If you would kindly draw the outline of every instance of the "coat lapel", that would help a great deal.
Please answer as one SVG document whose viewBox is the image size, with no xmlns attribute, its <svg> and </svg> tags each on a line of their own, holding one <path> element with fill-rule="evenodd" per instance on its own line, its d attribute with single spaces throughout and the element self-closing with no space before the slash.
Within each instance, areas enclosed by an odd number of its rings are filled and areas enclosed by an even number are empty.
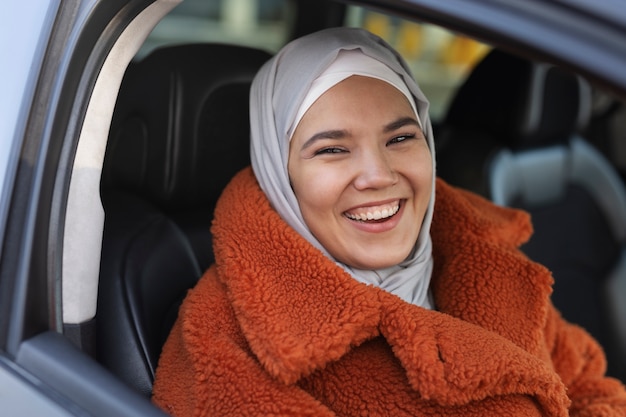
<svg viewBox="0 0 626 417">
<path fill-rule="evenodd" d="M 395 300 L 386 304 L 381 322 L 381 332 L 402 364 L 410 384 L 423 398 L 445 406 L 455 406 L 492 397 L 512 394 L 533 396 L 543 408 L 546 415 L 560 415 L 569 403 L 563 384 L 547 363 L 526 351 L 508 339 L 481 327 L 441 312 L 429 311 Z"/>
<path fill-rule="evenodd" d="M 245 170 L 236 177 L 220 200 L 216 209 L 213 235 L 222 242 L 216 250 L 219 277 L 229 277 L 224 280 L 238 320 L 254 354 L 271 375 L 286 383 L 292 383 L 342 356 L 352 347 L 379 334 L 380 305 L 377 290 L 359 283 L 288 226 L 270 206 L 257 184 L 250 170 Z"/>
</svg>

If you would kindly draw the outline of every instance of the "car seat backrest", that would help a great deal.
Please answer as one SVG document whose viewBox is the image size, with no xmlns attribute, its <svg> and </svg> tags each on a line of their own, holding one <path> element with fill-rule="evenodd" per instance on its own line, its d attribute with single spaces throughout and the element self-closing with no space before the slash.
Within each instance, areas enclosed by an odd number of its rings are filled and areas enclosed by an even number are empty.
<svg viewBox="0 0 626 417">
<path fill-rule="evenodd" d="M 566 144 L 520 151 L 504 149 L 495 154 L 490 165 L 489 176 L 493 201 L 497 204 L 521 208 L 531 213 L 535 234 L 522 249 L 533 259 L 549 267 L 555 278 L 553 301 L 567 319 L 584 327 L 597 338 L 606 350 L 610 374 L 626 381 L 626 323 L 623 319 L 626 315 L 626 194 L 622 181 L 603 156 L 591 144 L 575 136 Z"/>
<path fill-rule="evenodd" d="M 451 183 L 474 191 L 490 198 L 486 167 L 494 152 L 502 148 L 523 149 L 565 142 L 576 131 L 587 123 L 590 111 L 589 91 L 579 95 L 578 80 L 552 66 L 538 64 L 494 48 L 480 61 L 457 91 L 450 104 L 436 139 L 438 143 L 438 174 Z"/>
<path fill-rule="evenodd" d="M 129 66 L 121 87 L 112 122 L 105 158 L 101 187 L 105 216 L 97 321 L 97 359 L 129 384 L 146 395 L 150 395 L 155 369 L 162 345 L 175 319 L 180 302 L 202 273 L 213 262 L 210 228 L 214 206 L 222 190 L 234 174 L 249 163 L 249 89 L 252 78 L 270 55 L 257 49 L 219 44 L 196 44 L 159 48 L 144 59 Z"/>
<path fill-rule="evenodd" d="M 456 184 L 479 192 L 501 205 L 522 208 L 531 214 L 535 233 L 522 249 L 530 258 L 547 266 L 553 273 L 555 280 L 553 302 L 567 320 L 581 325 L 591 332 L 605 348 L 609 362 L 609 374 L 626 378 L 626 324 L 622 318 L 626 316 L 626 188 L 609 161 L 578 134 L 589 120 L 591 107 L 591 89 L 583 79 L 549 64 L 528 61 L 499 50 L 493 50 L 472 72 L 453 101 L 446 118 L 445 146 L 451 149 L 480 148 L 474 153 L 445 152 L 439 157 L 446 160 L 442 174 L 458 165 L 472 174 L 463 182 L 462 177 Z M 452 184 L 458 178 L 450 175 Z"/>
</svg>

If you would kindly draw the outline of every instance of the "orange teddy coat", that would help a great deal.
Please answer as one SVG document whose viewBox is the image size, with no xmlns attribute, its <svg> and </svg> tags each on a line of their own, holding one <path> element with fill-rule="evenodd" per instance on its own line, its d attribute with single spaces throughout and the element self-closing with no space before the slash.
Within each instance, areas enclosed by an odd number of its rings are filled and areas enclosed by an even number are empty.
<svg viewBox="0 0 626 417">
<path fill-rule="evenodd" d="M 549 270 L 528 260 L 517 248 L 533 233 L 527 213 L 498 207 L 479 197 L 437 181 L 435 212 L 432 228 L 434 267 L 431 287 L 438 311 L 422 309 L 378 288 L 359 283 L 290 228 L 270 206 L 249 168 L 238 174 L 224 192 L 216 208 L 213 228 L 216 262 L 184 300 L 177 321 L 162 352 L 154 386 L 153 402 L 175 416 L 626 416 L 626 394 L 620 382 L 603 376 L 606 365 L 602 349 L 585 331 L 562 320 L 549 301 L 552 279 Z"/>
</svg>

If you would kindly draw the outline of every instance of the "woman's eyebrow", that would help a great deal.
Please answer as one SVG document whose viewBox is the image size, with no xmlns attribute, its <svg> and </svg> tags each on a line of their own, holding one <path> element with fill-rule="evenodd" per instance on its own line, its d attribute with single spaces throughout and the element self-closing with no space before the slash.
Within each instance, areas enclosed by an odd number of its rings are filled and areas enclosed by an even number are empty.
<svg viewBox="0 0 626 417">
<path fill-rule="evenodd" d="M 383 132 L 388 133 L 409 125 L 413 125 L 419 128 L 419 124 L 416 119 L 409 117 L 403 117 L 399 119 L 388 124 L 384 127 Z"/>
<path fill-rule="evenodd" d="M 304 150 L 313 145 L 317 140 L 326 139 L 341 139 L 347 136 L 349 134 L 344 130 L 328 130 L 326 131 L 319 132 L 310 137 L 303 145 L 301 149 Z"/>
<path fill-rule="evenodd" d="M 323 139 L 340 139 L 344 138 L 348 136 L 348 132 L 345 130 L 330 130 L 319 132 L 310 137 L 303 145 L 301 149 L 304 150 L 313 145 L 317 141 Z M 386 133 L 391 132 L 406 126 L 413 125 L 419 128 L 419 124 L 416 119 L 409 117 L 403 117 L 384 126 L 383 131 Z"/>
</svg>

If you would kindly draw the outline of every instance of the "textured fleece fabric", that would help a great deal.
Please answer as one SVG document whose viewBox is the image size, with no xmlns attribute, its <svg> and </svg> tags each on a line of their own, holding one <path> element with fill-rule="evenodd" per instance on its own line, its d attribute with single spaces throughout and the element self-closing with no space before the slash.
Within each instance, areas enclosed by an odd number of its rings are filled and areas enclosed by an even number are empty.
<svg viewBox="0 0 626 417">
<path fill-rule="evenodd" d="M 175 416 L 626 416 L 626 394 L 620 382 L 603 376 L 606 365 L 602 349 L 585 331 L 564 321 L 550 303 L 552 277 L 547 269 L 528 260 L 517 248 L 533 233 L 527 213 L 498 207 L 477 196 L 437 181 L 435 215 L 432 227 L 434 268 L 432 285 L 437 311 L 427 310 L 408 303 L 376 287 L 357 282 L 284 223 L 265 198 L 249 168 L 235 176 L 219 200 L 212 229 L 216 261 L 186 297 L 173 330 L 164 347 L 156 375 L 153 402 Z"/>
</svg>

